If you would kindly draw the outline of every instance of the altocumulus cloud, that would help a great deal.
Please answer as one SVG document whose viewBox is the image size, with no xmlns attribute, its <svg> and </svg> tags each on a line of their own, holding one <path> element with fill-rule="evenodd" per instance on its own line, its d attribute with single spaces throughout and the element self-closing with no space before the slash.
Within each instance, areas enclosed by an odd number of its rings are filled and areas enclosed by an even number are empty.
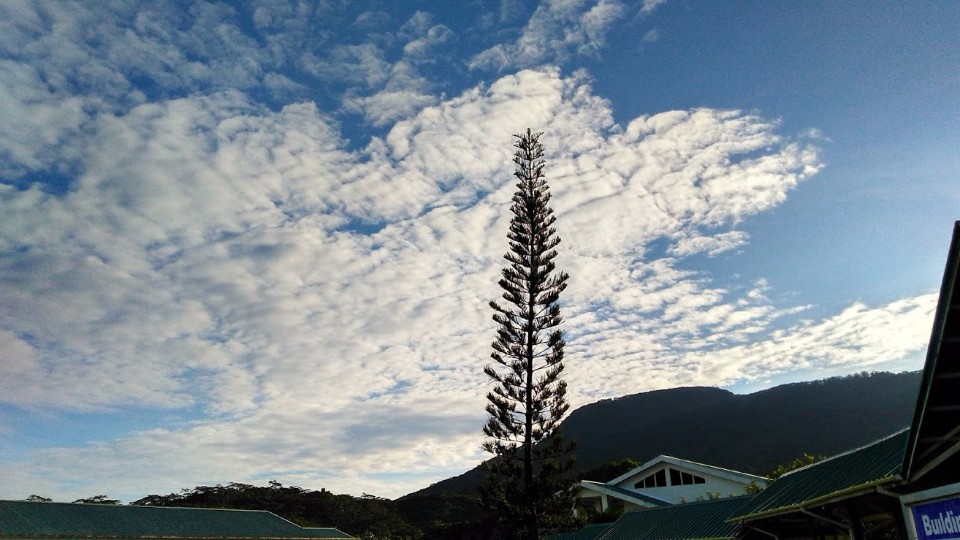
<svg viewBox="0 0 960 540">
<path fill-rule="evenodd" d="M 154 22 L 175 15 L 158 13 L 110 57 L 88 54 L 92 65 L 114 75 L 109 100 L 84 87 L 65 92 L 42 85 L 38 70 L 54 73 L 69 69 L 55 53 L 45 65 L 6 61 L 3 92 L 29 141 L 4 131 L 1 150 L 12 164 L 4 173 L 19 184 L 0 184 L 0 398 L 8 407 L 55 412 L 108 412 L 134 408 L 202 412 L 192 420 L 73 448 L 37 448 L 0 465 L 0 496 L 17 497 L 40 490 L 77 498 L 109 484 L 113 496 L 140 496 L 205 483 L 267 479 L 344 492 L 397 496 L 477 464 L 485 380 L 482 374 L 492 330 L 486 303 L 494 297 L 509 215 L 511 134 L 526 126 L 543 126 L 563 248 L 559 264 L 573 275 L 565 301 L 573 403 L 683 384 L 729 385 L 807 368 L 854 368 L 901 357 L 920 347 L 935 299 L 930 295 L 874 307 L 857 304 L 824 321 L 796 321 L 804 306 L 780 307 L 767 297 L 764 282 L 722 288 L 686 265 L 687 258 L 722 253 L 748 243 L 736 224 L 783 202 L 790 191 L 822 167 L 814 141 L 782 136 L 773 121 L 739 111 L 705 109 L 664 112 L 617 124 L 608 101 L 594 94 L 586 73 L 565 74 L 550 66 L 512 73 L 449 97 L 430 94 L 431 86 L 414 68 L 429 48 L 452 39 L 449 30 L 420 15 L 407 28 L 407 53 L 376 78 L 385 56 L 374 47 L 335 48 L 325 59 L 301 58 L 305 70 L 333 74 L 358 58 L 368 62 L 341 76 L 356 78 L 366 94 L 343 93 L 342 102 L 388 130 L 352 148 L 333 119 L 308 99 L 268 108 L 244 91 L 281 59 L 222 28 L 218 42 L 192 39 L 190 56 L 171 48 Z M 622 5 L 573 3 L 591 15 L 562 43 L 552 38 L 552 27 L 526 29 L 548 48 L 589 53 Z M 128 95 L 127 73 L 138 61 L 154 74 L 166 96 Z M 53 170 L 57 158 L 68 164 L 69 188 L 52 192 L 29 180 Z M 217 47 L 250 52 L 251 64 L 209 60 L 191 68 L 189 57 L 214 57 Z M 265 7 L 254 19 L 262 27 L 284 27 Z M 193 24 L 214 26 L 217 15 L 199 9 Z M 51 47 L 74 42 L 54 34 L 38 41 Z M 575 17 L 553 2 L 554 20 Z M 176 89 L 199 84 L 204 91 L 184 93 Z M 655 241 L 668 242 L 664 254 L 652 250 Z M 235 84 L 217 86 L 221 74 Z M 38 110 L 58 119 L 47 124 Z"/>
<path fill-rule="evenodd" d="M 605 34 L 610 25 L 623 16 L 627 10 L 626 6 L 618 0 L 601 0 L 594 2 L 587 0 L 548 0 L 537 7 L 519 37 L 512 43 L 495 45 L 474 56 L 470 62 L 470 68 L 502 70 L 511 67 L 529 67 L 549 63 L 560 63 L 574 55 L 596 55 L 605 44 Z M 641 13 L 650 14 L 656 7 L 657 2 L 645 2 Z"/>
</svg>

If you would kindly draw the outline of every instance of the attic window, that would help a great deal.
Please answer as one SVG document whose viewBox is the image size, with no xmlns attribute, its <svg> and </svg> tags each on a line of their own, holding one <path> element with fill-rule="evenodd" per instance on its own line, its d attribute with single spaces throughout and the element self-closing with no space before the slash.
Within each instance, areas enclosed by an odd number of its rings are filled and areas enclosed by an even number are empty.
<svg viewBox="0 0 960 540">
<path fill-rule="evenodd" d="M 703 477 L 697 476 L 690 473 L 671 468 L 670 471 L 670 482 L 672 486 L 683 485 L 704 484 L 705 480 Z"/>
<path fill-rule="evenodd" d="M 700 484 L 705 484 L 705 478 L 672 468 L 668 469 L 662 469 L 646 477 L 634 485 L 635 488 L 648 488 L 672 486 Z M 669 470 L 669 485 L 667 482 L 667 470 Z"/>
<path fill-rule="evenodd" d="M 666 475 L 666 471 L 662 469 L 648 476 L 635 484 L 634 488 L 642 488 L 665 487 L 667 486 Z"/>
</svg>

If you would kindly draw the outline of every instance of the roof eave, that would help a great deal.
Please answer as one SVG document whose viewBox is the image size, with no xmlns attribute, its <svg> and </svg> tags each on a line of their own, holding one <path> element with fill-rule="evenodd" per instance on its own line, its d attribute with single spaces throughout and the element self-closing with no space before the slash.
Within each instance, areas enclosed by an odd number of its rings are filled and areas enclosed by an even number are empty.
<svg viewBox="0 0 960 540">
<path fill-rule="evenodd" d="M 815 506 L 819 506 L 861 495 L 865 493 L 876 492 L 881 486 L 902 481 L 901 475 L 892 475 L 880 479 L 853 486 L 805 501 L 787 506 L 767 510 L 755 513 L 731 518 L 724 522 L 729 523 L 744 523 L 758 519 L 790 513 Z"/>
<path fill-rule="evenodd" d="M 769 483 L 769 478 L 688 460 L 662 454 L 627 472 L 607 482 L 607 484 L 615 485 L 631 477 L 653 468 L 659 464 L 665 463 L 680 467 L 684 467 L 692 470 L 733 481 L 743 481 L 747 483 L 760 481 Z"/>
</svg>

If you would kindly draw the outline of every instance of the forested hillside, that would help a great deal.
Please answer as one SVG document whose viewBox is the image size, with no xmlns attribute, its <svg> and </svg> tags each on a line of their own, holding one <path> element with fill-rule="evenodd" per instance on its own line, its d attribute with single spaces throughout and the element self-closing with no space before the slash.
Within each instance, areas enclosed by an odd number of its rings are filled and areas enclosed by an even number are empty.
<svg viewBox="0 0 960 540">
<path fill-rule="evenodd" d="M 578 441 L 579 468 L 587 479 L 606 480 L 591 477 L 590 471 L 610 462 L 629 458 L 641 462 L 663 454 L 757 474 L 762 474 L 804 453 L 829 456 L 860 446 L 908 426 L 912 418 L 920 379 L 920 372 L 894 374 L 880 372 L 783 385 L 751 394 L 738 395 L 722 389 L 703 387 L 678 388 L 637 394 L 597 402 L 580 408 L 571 413 L 561 426 L 567 436 Z M 417 493 L 470 492 L 480 483 L 481 471 L 478 467 L 462 475 L 439 482 Z"/>
<path fill-rule="evenodd" d="M 579 462 L 583 477 L 604 482 L 661 453 L 763 475 L 805 453 L 829 456 L 860 446 L 910 425 L 920 380 L 919 372 L 897 374 L 874 373 L 785 385 L 748 395 L 740 395 L 714 388 L 682 388 L 643 393 L 594 403 L 573 411 L 562 425 L 568 437 L 579 440 Z M 359 497 L 302 489 L 273 482 L 267 487 L 233 484 L 196 488 L 169 495 L 151 495 L 133 503 L 166 506 L 193 506 L 268 510 L 304 526 L 334 526 L 354 536 L 372 538 L 459 538 L 477 531 L 479 517 L 476 490 L 482 476 L 479 468 L 392 501 L 367 495 Z"/>
</svg>

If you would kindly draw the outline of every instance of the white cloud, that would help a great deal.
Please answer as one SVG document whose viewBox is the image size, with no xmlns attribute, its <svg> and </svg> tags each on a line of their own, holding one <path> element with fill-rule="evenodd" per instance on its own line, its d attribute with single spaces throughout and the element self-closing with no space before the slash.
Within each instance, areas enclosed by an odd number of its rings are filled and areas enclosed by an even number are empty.
<svg viewBox="0 0 960 540">
<path fill-rule="evenodd" d="M 401 58 L 393 63 L 387 62 L 384 48 L 371 42 L 358 45 L 336 46 L 333 50 L 315 54 L 309 52 L 303 57 L 308 71 L 325 80 L 336 80 L 338 84 L 351 83 L 356 84 L 344 92 L 341 101 L 345 111 L 362 115 L 367 122 L 377 127 L 383 127 L 404 118 L 408 118 L 426 106 L 436 103 L 437 99 L 431 92 L 433 84 L 420 73 L 421 66 L 434 64 L 450 55 L 444 53 L 444 47 L 456 38 L 456 34 L 445 25 L 433 23 L 432 15 L 418 11 L 398 30 L 396 38 L 404 42 Z"/>
<path fill-rule="evenodd" d="M 518 71 L 444 99 L 420 71 L 455 35 L 426 14 L 417 14 L 398 32 L 351 45 L 332 43 L 323 30 L 306 40 L 310 21 L 337 16 L 320 5 L 267 3 L 251 13 L 265 46 L 239 33 L 231 8 L 199 5 L 190 13 L 119 8 L 106 15 L 69 3 L 44 4 L 40 12 L 4 3 L 0 98 L 12 121 L 0 128 L 6 179 L 63 168 L 69 190 L 0 186 L 0 400 L 6 406 L 51 415 L 84 412 L 164 411 L 174 422 L 76 448 L 25 449 L 23 457 L 0 464 L 0 497 L 23 497 L 33 492 L 75 499 L 108 487 L 112 496 L 135 498 L 198 484 L 265 480 L 264 474 L 306 487 L 395 496 L 474 465 L 478 459 L 486 364 L 493 329 L 486 302 L 495 296 L 512 191 L 510 135 L 529 127 L 543 131 L 561 237 L 561 266 L 573 275 L 564 303 L 569 338 L 569 379 L 574 403 L 667 386 L 752 381 L 802 368 L 858 367 L 901 357 L 922 346 L 933 297 L 924 296 L 883 306 L 855 305 L 826 321 L 792 322 L 802 308 L 774 305 L 760 283 L 716 285 L 710 275 L 689 270 L 685 257 L 742 249 L 748 237 L 736 228 L 747 217 L 772 209 L 822 165 L 808 139 L 779 136 L 775 123 L 745 112 L 702 109 L 643 115 L 624 125 L 615 124 L 610 103 L 593 93 L 586 72 L 563 76 L 558 68 Z M 546 62 L 568 54 L 594 54 L 623 8 L 618 2 L 552 1 L 541 6 L 518 42 L 498 49 L 503 66 Z M 343 139 L 337 123 L 308 98 L 271 108 L 252 98 L 262 79 L 275 92 L 296 95 L 306 86 L 274 69 L 288 64 L 344 87 L 335 100 L 387 131 L 364 146 Z M 390 17 L 373 12 L 341 21 L 381 33 Z M 656 258 L 647 250 L 658 239 L 670 241 L 669 258 Z M 105 45 L 97 49 L 83 30 L 95 24 Z M 393 38 L 400 56 L 385 53 Z"/>
<path fill-rule="evenodd" d="M 665 4 L 668 0 L 644 0 L 641 12 L 645 14 L 649 14 L 656 10 L 659 6 Z"/>
<path fill-rule="evenodd" d="M 392 496 L 475 463 L 484 381 L 481 372 L 490 331 L 485 301 L 497 295 L 494 284 L 508 216 L 510 135 L 524 126 L 546 126 L 551 180 L 564 243 L 561 264 L 574 275 L 566 302 L 570 336 L 570 380 L 576 402 L 668 385 L 730 383 L 811 365 L 858 365 L 914 350 L 922 340 L 911 333 L 895 344 L 881 331 L 865 336 L 855 328 L 883 328 L 905 318 L 920 322 L 929 312 L 929 298 L 874 310 L 857 305 L 830 321 L 773 332 L 771 324 L 784 315 L 761 294 L 718 289 L 674 260 L 646 260 L 645 245 L 656 237 L 675 238 L 674 256 L 728 249 L 746 241 L 742 233 L 724 228 L 783 201 L 787 191 L 819 167 L 815 149 L 774 135 L 774 125 L 752 115 L 707 109 L 640 117 L 621 130 L 612 123 L 608 104 L 595 96 L 582 76 L 562 78 L 556 70 L 520 72 L 424 109 L 360 152 L 345 152 L 332 124 L 312 105 L 293 105 L 274 113 L 252 104 L 240 93 L 226 92 L 134 107 L 125 115 L 98 117 L 75 190 L 59 197 L 7 188 L 2 194 L 4 267 L 2 339 L 17 356 L 4 364 L 2 399 L 16 406 L 76 410 L 199 405 L 212 413 L 230 415 L 183 430 L 152 430 L 90 447 L 42 451 L 28 464 L 38 477 L 70 482 L 97 475 L 124 490 L 165 491 L 195 483 L 254 479 L 265 466 L 278 475 L 350 492 L 362 476 L 367 492 L 377 474 L 410 470 L 408 480 L 382 486 L 381 494 Z M 92 464 L 79 474 L 65 465 L 81 459 Z M 409 423 L 410 437 L 395 436 L 397 423 Z M 171 459 L 164 448 L 179 448 L 189 459 Z M 601 380 L 587 374 L 598 368 L 612 375 Z"/>
<path fill-rule="evenodd" d="M 337 46 L 323 57 L 319 57 L 309 52 L 304 55 L 303 62 L 308 71 L 319 78 L 335 81 L 341 84 L 359 84 L 365 87 L 374 87 L 383 84 L 389 72 L 389 65 L 384 58 L 383 51 L 373 43 L 365 43 L 358 45 L 343 45 Z"/>
<path fill-rule="evenodd" d="M 447 25 L 435 24 L 432 16 L 424 12 L 418 11 L 401 27 L 398 33 L 399 37 L 405 41 L 403 48 L 403 55 L 409 61 L 421 63 L 434 63 L 436 57 L 444 55 L 443 47 L 447 45 L 458 36 Z"/>
<path fill-rule="evenodd" d="M 776 374 L 806 369 L 828 373 L 839 368 L 850 371 L 872 369 L 921 349 L 929 338 L 930 327 L 937 299 L 936 293 L 913 297 L 872 308 L 859 303 L 824 321 L 807 323 L 769 333 L 767 338 L 721 351 L 704 352 L 698 360 L 699 374 L 705 380 L 727 380 L 744 379 L 751 381 Z"/>
<path fill-rule="evenodd" d="M 41 168 L 51 157 L 52 149 L 60 145 L 69 137 L 75 134 L 88 120 L 88 115 L 84 109 L 84 100 L 76 97 L 69 97 L 50 90 L 35 68 L 23 64 L 0 60 L 0 79 L 6 82 L 0 85 L 0 106 L 4 111 L 4 121 L 0 127 L 0 155 L 4 164 L 0 168 L 0 178 L 16 178 L 31 170 Z"/>
<path fill-rule="evenodd" d="M 98 113 L 120 113 L 149 99 L 134 81 L 147 79 L 149 91 L 161 96 L 225 89 L 248 89 L 260 83 L 264 66 L 274 61 L 234 24 L 237 14 L 224 5 L 195 4 L 187 15 L 161 5 L 116 4 L 93 10 L 86 4 L 73 1 L 35 4 L 4 3 L 0 8 L 0 102 L 7 113 L 0 131 L 0 154 L 6 164 L 0 171 L 0 178 L 15 178 L 39 171 L 71 172 L 82 151 L 71 144 L 83 138 L 81 133 Z"/>
<path fill-rule="evenodd" d="M 344 99 L 344 106 L 346 110 L 363 114 L 366 120 L 373 125 L 379 127 L 386 126 L 400 119 L 408 117 L 425 107 L 436 102 L 436 97 L 413 90 L 399 90 L 395 91 L 383 90 L 371 96 L 362 97 L 356 96 L 350 96 Z"/>
<path fill-rule="evenodd" d="M 669 254 L 682 257 L 698 253 L 705 253 L 711 257 L 724 252 L 734 249 L 747 243 L 749 235 L 741 231 L 730 231 L 712 236 L 705 236 L 697 235 L 695 236 L 685 235 L 678 239 L 674 245 L 669 249 Z"/>
<path fill-rule="evenodd" d="M 514 43 L 496 45 L 474 56 L 470 63 L 471 68 L 502 70 L 512 67 L 531 67 L 552 63 L 560 63 L 572 54 L 596 56 L 605 44 L 605 35 L 610 25 L 622 17 L 626 9 L 622 3 L 616 0 L 547 0 L 538 6 L 519 37 Z"/>
</svg>

